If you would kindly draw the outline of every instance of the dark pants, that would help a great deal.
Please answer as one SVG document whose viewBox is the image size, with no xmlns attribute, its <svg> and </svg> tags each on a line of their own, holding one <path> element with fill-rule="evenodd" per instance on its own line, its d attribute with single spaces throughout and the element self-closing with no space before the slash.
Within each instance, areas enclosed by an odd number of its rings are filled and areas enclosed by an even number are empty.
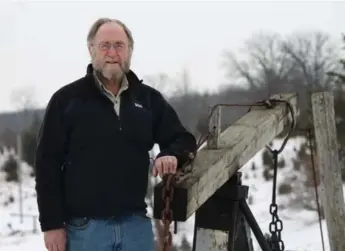
<svg viewBox="0 0 345 251">
<path fill-rule="evenodd" d="M 130 216 L 117 219 L 93 219 L 79 218 L 70 220 L 67 225 L 67 247 L 66 251 L 155 251 L 155 244 L 151 220 L 147 217 L 139 215 L 134 215 Z"/>
</svg>

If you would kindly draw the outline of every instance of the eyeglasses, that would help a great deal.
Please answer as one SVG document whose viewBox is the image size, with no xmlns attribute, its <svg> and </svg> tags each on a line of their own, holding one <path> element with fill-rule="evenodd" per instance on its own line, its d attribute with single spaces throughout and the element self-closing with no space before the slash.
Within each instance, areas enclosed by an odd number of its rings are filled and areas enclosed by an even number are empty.
<svg viewBox="0 0 345 251">
<path fill-rule="evenodd" d="M 112 47 L 117 51 L 121 51 L 125 49 L 125 43 L 121 42 L 117 42 L 113 43 L 109 42 L 101 42 L 98 44 L 98 48 L 103 51 L 109 51 Z"/>
</svg>

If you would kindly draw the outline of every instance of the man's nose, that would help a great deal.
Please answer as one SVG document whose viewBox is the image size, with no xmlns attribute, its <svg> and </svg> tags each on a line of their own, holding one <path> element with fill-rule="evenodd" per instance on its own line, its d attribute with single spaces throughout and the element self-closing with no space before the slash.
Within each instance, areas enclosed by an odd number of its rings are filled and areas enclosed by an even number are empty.
<svg viewBox="0 0 345 251">
<path fill-rule="evenodd" d="M 118 56 L 118 53 L 116 49 L 113 47 L 113 46 L 109 48 L 107 52 L 108 55 L 113 56 Z"/>
</svg>

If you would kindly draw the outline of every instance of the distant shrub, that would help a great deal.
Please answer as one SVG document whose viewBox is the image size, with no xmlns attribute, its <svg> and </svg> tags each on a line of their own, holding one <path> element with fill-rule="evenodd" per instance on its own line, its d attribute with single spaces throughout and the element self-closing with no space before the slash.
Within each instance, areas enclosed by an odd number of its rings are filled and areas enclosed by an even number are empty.
<svg viewBox="0 0 345 251">
<path fill-rule="evenodd" d="M 17 182 L 19 181 L 18 168 L 18 163 L 14 156 L 13 157 L 12 153 L 4 163 L 1 169 L 2 171 L 6 173 L 6 181 L 11 182 Z"/>
<path fill-rule="evenodd" d="M 280 184 L 278 189 L 278 193 L 282 195 L 285 194 L 290 194 L 292 191 L 292 187 L 291 185 L 286 183 L 281 183 L 283 184 Z"/>
</svg>

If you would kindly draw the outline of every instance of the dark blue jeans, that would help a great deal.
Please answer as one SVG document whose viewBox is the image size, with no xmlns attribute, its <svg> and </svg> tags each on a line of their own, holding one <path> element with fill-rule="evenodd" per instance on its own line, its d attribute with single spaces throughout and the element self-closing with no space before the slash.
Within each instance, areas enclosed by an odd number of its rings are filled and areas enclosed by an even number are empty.
<svg viewBox="0 0 345 251">
<path fill-rule="evenodd" d="M 67 247 L 66 251 L 155 251 L 155 244 L 151 220 L 147 217 L 139 215 L 133 215 L 131 216 L 125 217 L 118 219 L 106 219 L 108 220 L 79 218 L 70 220 L 67 225 Z"/>
</svg>

